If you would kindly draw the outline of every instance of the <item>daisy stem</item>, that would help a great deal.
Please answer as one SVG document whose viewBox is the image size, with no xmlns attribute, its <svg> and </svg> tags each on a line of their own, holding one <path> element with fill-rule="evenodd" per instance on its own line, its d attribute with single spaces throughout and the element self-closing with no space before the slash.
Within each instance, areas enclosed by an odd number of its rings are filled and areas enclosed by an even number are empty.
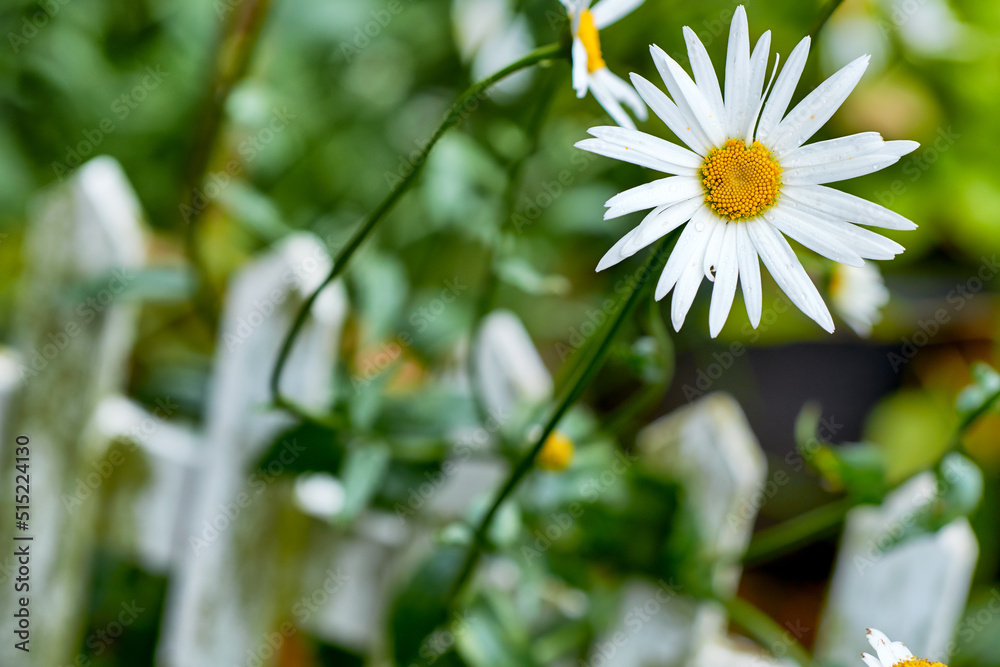
<svg viewBox="0 0 1000 667">
<path fill-rule="evenodd" d="M 824 505 L 772 527 L 761 531 L 754 536 L 743 560 L 744 564 L 758 564 L 789 553 L 832 531 L 842 522 L 851 508 L 857 503 L 854 499 L 847 497 Z M 975 411 L 965 416 L 959 423 L 952 437 L 950 446 L 937 464 L 939 469 L 945 455 L 960 449 L 963 437 L 979 418 L 986 414 L 1000 398 L 1000 391 L 997 391 Z"/>
<path fill-rule="evenodd" d="M 833 532 L 854 505 L 853 498 L 844 498 L 816 508 L 770 528 L 761 531 L 754 536 L 743 558 L 744 565 L 756 564 L 776 558 L 791 552 L 823 535 Z"/>
<path fill-rule="evenodd" d="M 192 139 L 191 150 L 184 173 L 181 188 L 179 209 L 184 227 L 184 241 L 187 254 L 199 278 L 195 298 L 195 312 L 214 328 L 218 307 L 209 282 L 209 273 L 198 246 L 197 229 L 205 208 L 193 206 L 197 190 L 205 180 L 212 156 L 224 124 L 224 110 L 226 102 L 235 86 L 246 76 L 259 36 L 270 10 L 271 0 L 254 0 L 231 12 L 215 47 L 215 68 L 205 90 L 200 122 Z"/>
<path fill-rule="evenodd" d="M 763 648 L 776 657 L 781 657 L 785 653 L 802 667 L 820 667 L 817 663 L 793 634 L 791 630 L 787 630 L 778 624 L 765 613 L 752 604 L 738 597 L 728 598 L 716 595 L 715 600 L 724 606 L 728 614 L 734 623 L 742 628 Z"/>
<path fill-rule="evenodd" d="M 588 355 L 581 361 L 580 370 L 574 369 L 575 378 L 566 385 L 561 398 L 528 454 L 517 464 L 476 528 L 464 562 L 449 592 L 447 602 L 449 606 L 459 596 L 482 554 L 491 524 L 502 504 L 534 466 L 535 461 L 546 441 L 566 413 L 576 402 L 601 367 L 617 334 L 637 305 L 649 278 L 661 269 L 679 233 L 678 229 L 664 238 L 632 279 L 631 290 L 615 316 L 607 325 L 599 338 L 588 347 Z"/>
<path fill-rule="evenodd" d="M 522 58 L 468 88 L 451 107 L 443 122 L 439 126 L 414 161 L 414 166 L 410 173 L 397 183 L 385 198 L 351 237 L 335 256 L 331 270 L 320 285 L 309 295 L 300 308 L 288 333 L 282 343 L 270 379 L 270 390 L 274 404 L 306 419 L 311 419 L 300 407 L 282 395 L 280 389 L 281 374 L 287 362 L 294 343 L 308 318 L 310 310 L 323 289 L 343 273 L 352 257 L 378 224 L 392 209 L 397 202 L 415 181 L 433 147 L 448 130 L 455 126 L 477 107 L 488 89 L 498 82 L 512 74 L 544 61 L 569 56 L 564 44 L 556 43 L 538 48 Z"/>
</svg>

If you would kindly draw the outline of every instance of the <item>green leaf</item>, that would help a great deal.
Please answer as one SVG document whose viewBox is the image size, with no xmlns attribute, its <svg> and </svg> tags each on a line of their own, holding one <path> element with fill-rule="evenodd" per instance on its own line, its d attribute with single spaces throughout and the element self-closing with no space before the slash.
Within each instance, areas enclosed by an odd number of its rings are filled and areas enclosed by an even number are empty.
<svg viewBox="0 0 1000 667">
<path fill-rule="evenodd" d="M 998 395 L 1000 391 L 1000 374 L 987 364 L 979 362 L 972 367 L 973 384 L 965 388 L 959 395 L 956 402 L 956 407 L 963 422 L 970 422 L 984 412 L 996 406 Z"/>
<path fill-rule="evenodd" d="M 365 509 L 376 492 L 388 468 L 391 456 L 390 447 L 384 443 L 372 443 L 349 448 L 341 470 L 340 477 L 344 485 L 345 496 L 344 505 L 339 517 L 343 521 L 353 520 Z"/>
<path fill-rule="evenodd" d="M 434 631 L 447 621 L 447 597 L 464 561 L 467 547 L 454 545 L 441 545 L 436 548 L 423 563 L 394 600 L 390 613 L 389 624 L 393 655 L 397 665 L 408 666 L 415 663 L 426 664 L 451 649 L 454 639 L 445 632 L 435 636 Z"/>
</svg>

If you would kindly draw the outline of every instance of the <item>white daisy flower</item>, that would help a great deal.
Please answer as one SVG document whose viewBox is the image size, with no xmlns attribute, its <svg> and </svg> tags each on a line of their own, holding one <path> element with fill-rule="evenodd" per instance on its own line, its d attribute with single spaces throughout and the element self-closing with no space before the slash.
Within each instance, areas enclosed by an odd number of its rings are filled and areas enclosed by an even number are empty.
<svg viewBox="0 0 1000 667">
<path fill-rule="evenodd" d="M 859 336 L 866 337 L 870 336 L 874 325 L 881 321 L 881 310 L 888 302 L 890 295 L 879 270 L 874 264 L 869 262 L 860 267 L 856 267 L 840 264 L 835 264 L 829 287 L 829 291 L 834 309 Z"/>
<path fill-rule="evenodd" d="M 946 667 L 941 663 L 932 663 L 926 660 L 915 658 L 902 642 L 891 642 L 886 635 L 874 628 L 867 631 L 869 644 L 875 649 L 878 657 L 873 656 L 867 653 L 861 655 L 867 667 Z"/>
<path fill-rule="evenodd" d="M 785 237 L 791 238 L 831 260 L 860 267 L 865 259 L 890 259 L 904 250 L 899 244 L 856 225 L 912 231 L 917 225 L 879 205 L 822 185 L 871 173 L 889 166 L 919 146 L 912 141 L 884 141 L 878 133 L 868 132 L 802 146 L 828 121 L 858 83 L 868 64 L 868 55 L 857 59 L 829 78 L 786 114 L 806 61 L 810 43 L 808 36 L 796 46 L 769 94 L 764 90 L 771 35 L 765 32 L 751 53 L 746 13 L 740 5 L 731 25 L 724 89 L 720 87 L 712 62 L 694 30 L 684 28 L 694 80 L 658 46 L 651 46 L 651 54 L 671 97 L 642 77 L 632 74 L 633 85 L 648 105 L 689 148 L 635 130 L 601 126 L 588 131 L 594 137 L 576 144 L 585 150 L 673 175 L 623 192 L 608 201 L 605 220 L 648 209 L 653 210 L 603 257 L 596 270 L 613 266 L 687 222 L 656 286 L 657 301 L 673 289 L 672 322 L 680 330 L 704 276 L 715 283 L 709 313 L 710 334 L 715 337 L 721 330 L 732 307 L 737 281 L 741 283 L 750 322 L 757 327 L 763 310 L 759 258 L 795 305 L 829 332 L 835 330 L 830 312 Z"/>
<path fill-rule="evenodd" d="M 635 129 L 634 123 L 622 106 L 624 102 L 639 120 L 647 120 L 647 110 L 641 99 L 630 85 L 608 69 L 602 55 L 598 32 L 621 19 L 642 4 L 644 0 L 599 0 L 593 9 L 589 9 L 590 0 L 561 0 L 567 11 L 570 20 L 573 39 L 572 48 L 572 83 L 578 98 L 583 98 L 589 90 L 614 121 L 623 127 Z"/>
</svg>

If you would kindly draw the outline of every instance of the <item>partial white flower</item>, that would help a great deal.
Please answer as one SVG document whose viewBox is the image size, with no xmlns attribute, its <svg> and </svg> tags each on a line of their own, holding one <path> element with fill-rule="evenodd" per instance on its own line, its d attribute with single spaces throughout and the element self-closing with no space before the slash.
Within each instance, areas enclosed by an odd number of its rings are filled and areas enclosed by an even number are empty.
<svg viewBox="0 0 1000 667">
<path fill-rule="evenodd" d="M 808 36 L 798 44 L 775 81 L 776 63 L 771 78 L 774 90 L 764 91 L 771 35 L 765 32 L 751 53 L 746 11 L 740 5 L 731 25 L 724 89 L 702 43 L 691 28 L 684 28 L 694 79 L 656 45 L 650 47 L 653 59 L 671 97 L 642 77 L 632 74 L 632 82 L 644 101 L 689 148 L 631 129 L 600 126 L 589 131 L 594 138 L 577 143 L 581 149 L 674 175 L 623 192 L 608 201 L 605 220 L 652 208 L 643 221 L 611 248 L 597 266 L 599 271 L 619 262 L 686 223 L 655 289 L 657 301 L 673 289 L 672 320 L 675 330 L 681 328 L 704 276 L 714 283 L 709 318 L 711 336 L 719 334 L 729 314 L 739 280 L 752 326 L 759 324 L 763 310 L 759 258 L 794 304 L 829 332 L 835 330 L 831 313 L 784 236 L 837 262 L 861 267 L 866 259 L 888 260 L 904 250 L 900 245 L 857 224 L 899 230 L 914 230 L 917 225 L 884 207 L 822 185 L 883 170 L 919 146 L 913 141 L 884 141 L 878 133 L 868 132 L 802 146 L 829 120 L 861 79 L 870 59 L 861 56 L 829 78 L 786 114 L 811 47 Z"/>
<path fill-rule="evenodd" d="M 567 11 L 570 20 L 573 39 L 572 48 L 572 83 L 578 98 L 583 98 L 589 90 L 614 121 L 623 127 L 635 129 L 635 125 L 621 105 L 626 104 L 639 120 L 647 120 L 647 109 L 633 87 L 609 70 L 603 58 L 600 43 L 599 32 L 630 13 L 644 2 L 644 0 L 599 0 L 593 9 L 588 8 L 591 0 L 561 0 Z"/>
<path fill-rule="evenodd" d="M 899 666 L 920 667 L 946 667 L 940 663 L 931 663 L 925 660 L 915 658 L 902 642 L 891 642 L 886 635 L 874 628 L 867 631 L 869 644 L 876 650 L 877 657 L 863 652 L 862 657 L 867 667 L 895 667 Z"/>
<path fill-rule="evenodd" d="M 526 17 L 513 11 L 511 0 L 454 0 L 452 16 L 456 43 L 463 61 L 470 63 L 470 73 L 473 80 L 479 80 L 522 58 L 535 48 L 535 43 Z M 533 77 L 533 69 L 529 68 L 516 73 L 497 83 L 493 89 L 495 101 L 503 102 L 513 100 L 529 87 Z"/>
<path fill-rule="evenodd" d="M 874 325 L 881 321 L 881 310 L 888 302 L 890 295 L 879 270 L 873 263 L 869 262 L 860 267 L 856 267 L 840 264 L 835 265 L 831 279 L 829 291 L 834 309 L 859 336 L 866 337 L 870 336 Z"/>
</svg>

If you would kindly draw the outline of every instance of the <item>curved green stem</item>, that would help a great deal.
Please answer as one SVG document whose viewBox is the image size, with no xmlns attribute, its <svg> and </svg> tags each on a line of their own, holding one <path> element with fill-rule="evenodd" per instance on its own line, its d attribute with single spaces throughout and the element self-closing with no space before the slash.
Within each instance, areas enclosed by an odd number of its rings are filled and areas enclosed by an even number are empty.
<svg viewBox="0 0 1000 667">
<path fill-rule="evenodd" d="M 776 657 L 782 657 L 786 654 L 803 667 L 819 667 L 819 665 L 800 643 L 790 630 L 784 629 L 765 613 L 749 602 L 736 597 L 727 599 L 721 596 L 714 596 L 715 600 L 724 606 L 731 620 L 746 631 L 760 646 Z"/>
<path fill-rule="evenodd" d="M 577 400 L 601 367 L 618 332 L 635 308 L 648 280 L 664 264 L 668 249 L 679 235 L 679 230 L 675 230 L 663 240 L 649 256 L 634 279 L 628 296 L 613 320 L 609 322 L 594 348 L 580 365 L 581 369 L 569 383 L 562 396 L 531 449 L 513 470 L 474 532 L 465 561 L 449 592 L 447 602 L 449 606 L 460 594 L 482 554 L 490 526 L 500 507 L 531 469 L 546 441 L 566 413 Z"/>
<path fill-rule="evenodd" d="M 824 535 L 831 533 L 844 519 L 854 504 L 852 498 L 844 498 L 819 507 L 767 529 L 761 531 L 754 536 L 744 556 L 743 563 L 748 564 L 758 564 L 792 552 Z"/>
<path fill-rule="evenodd" d="M 770 528 L 760 531 L 753 539 L 743 559 L 745 564 L 758 564 L 794 551 L 799 548 L 830 532 L 840 524 L 854 505 L 853 498 L 844 498 L 822 506 Z M 965 416 L 958 425 L 951 439 L 951 444 L 937 464 L 938 469 L 946 454 L 959 450 L 963 435 L 1000 399 L 1000 391 L 997 391 L 975 411 Z"/>
<path fill-rule="evenodd" d="M 276 405 L 301 416 L 298 407 L 282 396 L 280 390 L 280 379 L 294 343 L 306 321 L 313 305 L 322 290 L 344 271 L 351 258 L 377 225 L 390 211 L 403 194 L 408 190 L 420 172 L 429 153 L 442 136 L 476 108 L 486 91 L 499 81 L 516 72 L 546 60 L 569 56 L 564 44 L 558 43 L 542 47 L 470 87 L 452 106 L 445 118 L 416 158 L 412 170 L 395 185 L 391 191 L 335 256 L 331 270 L 324 280 L 310 295 L 301 306 L 280 348 L 270 379 L 270 389 L 273 401 Z"/>
</svg>

